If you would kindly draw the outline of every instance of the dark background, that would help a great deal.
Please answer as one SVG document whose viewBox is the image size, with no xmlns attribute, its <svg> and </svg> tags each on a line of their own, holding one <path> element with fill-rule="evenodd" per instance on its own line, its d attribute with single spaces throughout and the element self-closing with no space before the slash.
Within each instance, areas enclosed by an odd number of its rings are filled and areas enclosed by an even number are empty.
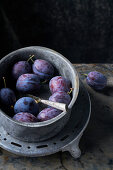
<svg viewBox="0 0 113 170">
<path fill-rule="evenodd" d="M 19 48 L 23 47 L 36 45 L 40 46 L 44 46 L 55 50 L 61 53 L 66 57 L 73 63 L 94 63 L 98 62 L 103 63 L 112 63 L 113 59 L 113 1 L 111 0 L 1 0 L 0 11 L 0 39 L 1 43 L 0 54 L 0 58 L 12 51 Z"/>
</svg>

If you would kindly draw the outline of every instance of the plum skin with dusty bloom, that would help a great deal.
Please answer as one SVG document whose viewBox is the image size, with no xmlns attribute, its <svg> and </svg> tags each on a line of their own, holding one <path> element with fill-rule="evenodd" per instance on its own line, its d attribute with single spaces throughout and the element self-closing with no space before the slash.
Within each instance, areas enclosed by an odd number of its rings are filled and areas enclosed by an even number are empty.
<svg viewBox="0 0 113 170">
<path fill-rule="evenodd" d="M 48 62 L 48 61 L 40 59 L 39 59 L 35 60 L 35 61 L 32 67 L 34 74 L 36 74 L 40 79 L 47 80 L 51 78 L 53 76 L 54 72 L 54 68 L 51 64 L 51 63 Z"/>
<path fill-rule="evenodd" d="M 36 116 L 37 116 L 37 115 L 39 112 L 39 104 L 37 103 L 36 102 L 33 98 L 29 97 L 23 97 L 18 100 L 17 101 L 14 106 L 14 112 L 16 113 L 23 112 L 27 112 L 32 114 Z"/>
<path fill-rule="evenodd" d="M 15 79 L 19 79 L 17 78 L 23 74 L 30 73 L 31 71 L 31 65 L 26 61 L 20 61 L 16 63 L 15 63 L 12 69 L 12 75 Z"/>
<path fill-rule="evenodd" d="M 86 80 L 87 84 L 93 88 L 93 89 L 97 90 L 101 90 L 105 88 L 107 84 L 107 79 L 102 73 L 95 71 L 91 71 L 93 72 L 90 72 L 87 76 Z"/>
<path fill-rule="evenodd" d="M 60 91 L 53 93 L 52 96 L 49 97 L 49 100 L 55 102 L 64 103 L 68 105 L 69 105 L 69 104 L 71 100 L 71 99 L 70 95 L 63 91 Z"/>
<path fill-rule="evenodd" d="M 15 114 L 13 117 L 13 119 L 21 122 L 37 122 L 38 121 L 36 117 L 30 113 L 26 112 L 22 112 Z"/>
<path fill-rule="evenodd" d="M 32 92 L 36 91 L 40 89 L 40 81 L 39 77 L 35 74 L 25 74 L 21 75 L 18 79 L 16 84 L 16 88 L 18 91 L 25 92 Z"/>
<path fill-rule="evenodd" d="M 9 88 L 2 88 L 0 91 L 0 99 L 1 103 L 3 103 L 5 105 L 9 106 L 14 105 L 14 104 L 16 101 L 16 97 L 14 92 L 12 92 L 14 91 Z"/>
<path fill-rule="evenodd" d="M 37 117 L 40 122 L 46 121 L 51 119 L 59 115 L 59 113 L 60 115 L 62 111 L 59 110 L 54 108 L 46 108 L 44 109 L 39 113 Z"/>
<path fill-rule="evenodd" d="M 54 77 L 50 80 L 49 85 L 49 86 L 51 93 L 56 93 L 54 92 L 61 91 L 68 92 L 70 89 L 70 81 L 65 78 L 61 76 L 58 76 Z"/>
</svg>

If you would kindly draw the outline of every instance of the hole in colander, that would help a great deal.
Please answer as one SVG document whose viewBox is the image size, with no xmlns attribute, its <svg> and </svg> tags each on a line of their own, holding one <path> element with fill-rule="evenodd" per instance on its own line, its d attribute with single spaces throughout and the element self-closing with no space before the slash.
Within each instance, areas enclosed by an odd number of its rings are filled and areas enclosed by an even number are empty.
<svg viewBox="0 0 113 170">
<path fill-rule="evenodd" d="M 13 142 L 11 142 L 11 144 L 18 147 L 23 147 L 21 145 Z"/>
<path fill-rule="evenodd" d="M 8 139 L 4 138 L 5 141 Z"/>
<path fill-rule="evenodd" d="M 37 148 L 44 148 L 49 146 L 47 145 L 39 145 L 41 146 L 37 146 Z"/>
<path fill-rule="evenodd" d="M 56 145 L 56 142 L 52 143 L 55 145 Z"/>
<path fill-rule="evenodd" d="M 32 147 L 29 146 L 26 148 L 30 149 Z"/>
<path fill-rule="evenodd" d="M 69 135 L 67 135 L 62 138 L 59 140 L 63 141 L 69 137 Z"/>
</svg>

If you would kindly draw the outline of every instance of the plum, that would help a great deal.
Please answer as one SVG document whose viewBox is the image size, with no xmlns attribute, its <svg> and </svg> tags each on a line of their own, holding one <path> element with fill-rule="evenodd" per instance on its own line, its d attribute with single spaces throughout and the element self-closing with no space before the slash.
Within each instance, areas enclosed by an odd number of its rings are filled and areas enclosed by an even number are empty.
<svg viewBox="0 0 113 170">
<path fill-rule="evenodd" d="M 14 104 L 16 101 L 16 97 L 14 92 L 12 92 L 14 91 L 9 88 L 2 88 L 0 91 L 0 99 L 1 103 L 3 103 L 5 105 L 9 106 L 14 105 Z"/>
<path fill-rule="evenodd" d="M 102 73 L 95 71 L 93 71 L 89 73 L 86 79 L 87 84 L 92 87 L 92 88 L 96 90 L 100 90 L 104 89 L 107 84 L 107 79 Z"/>
<path fill-rule="evenodd" d="M 38 76 L 34 74 L 25 74 L 21 75 L 18 79 L 16 84 L 16 88 L 18 91 L 25 92 L 32 92 L 40 89 L 40 80 Z"/>
<path fill-rule="evenodd" d="M 56 93 L 54 92 L 61 91 L 68 92 L 70 89 L 70 81 L 61 76 L 57 76 L 55 77 L 54 77 L 50 80 L 49 85 L 49 86 L 51 93 Z"/>
<path fill-rule="evenodd" d="M 15 79 L 19 79 L 17 78 L 23 74 L 32 72 L 31 71 L 31 65 L 26 61 L 20 61 L 16 63 L 15 63 L 12 69 L 12 75 Z"/>
<path fill-rule="evenodd" d="M 49 100 L 55 102 L 64 103 L 68 105 L 70 103 L 71 99 L 70 95 L 65 92 L 61 91 L 59 91 L 54 93 L 53 92 L 52 96 L 49 97 Z"/>
<path fill-rule="evenodd" d="M 18 100 L 17 101 L 14 106 L 14 112 L 16 113 L 23 112 L 27 112 L 32 114 L 36 116 L 39 112 L 39 105 L 33 98 L 29 97 L 23 97 Z"/>
<path fill-rule="evenodd" d="M 53 67 L 48 61 L 40 59 L 39 59 L 35 60 L 35 61 L 32 68 L 33 68 L 33 72 L 37 75 L 38 75 L 39 78 L 44 80 L 48 80 L 48 79 L 52 78 L 52 77 L 54 73 L 54 68 Z"/>
<path fill-rule="evenodd" d="M 13 116 L 13 119 L 21 122 L 37 122 L 38 121 L 36 117 L 30 113 L 26 112 L 20 112 L 16 114 Z"/>
<path fill-rule="evenodd" d="M 39 121 L 42 121 L 40 122 L 45 121 L 46 121 L 51 119 L 55 117 L 60 114 L 61 114 L 62 111 L 59 110 L 54 108 L 46 108 L 44 109 L 39 113 L 37 117 Z"/>
</svg>

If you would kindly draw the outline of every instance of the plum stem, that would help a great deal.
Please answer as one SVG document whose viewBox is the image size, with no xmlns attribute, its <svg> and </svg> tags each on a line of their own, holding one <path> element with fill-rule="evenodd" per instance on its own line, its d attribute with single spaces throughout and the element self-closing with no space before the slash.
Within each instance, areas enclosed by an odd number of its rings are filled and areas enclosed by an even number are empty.
<svg viewBox="0 0 113 170">
<path fill-rule="evenodd" d="M 43 80 L 45 81 L 41 82 L 41 84 L 45 84 L 48 80 Z"/>
<path fill-rule="evenodd" d="M 80 73 L 83 75 L 87 77 L 89 75 L 85 73 Z"/>
<path fill-rule="evenodd" d="M 6 87 L 6 82 L 5 77 L 3 77 L 4 85 L 5 89 Z"/>
<path fill-rule="evenodd" d="M 15 108 L 13 107 L 15 106 L 11 105 L 11 109 Z"/>
<path fill-rule="evenodd" d="M 30 55 L 30 56 L 27 61 L 28 63 L 30 59 L 33 63 L 35 62 L 31 59 L 35 56 L 34 55 Z"/>
<path fill-rule="evenodd" d="M 26 96 L 33 98 L 34 99 L 36 103 L 38 103 L 42 100 L 41 99 L 35 96 L 29 94 Z"/>
<path fill-rule="evenodd" d="M 74 89 L 75 88 L 71 88 L 69 89 L 71 90 L 66 93 L 70 95 Z"/>
</svg>

